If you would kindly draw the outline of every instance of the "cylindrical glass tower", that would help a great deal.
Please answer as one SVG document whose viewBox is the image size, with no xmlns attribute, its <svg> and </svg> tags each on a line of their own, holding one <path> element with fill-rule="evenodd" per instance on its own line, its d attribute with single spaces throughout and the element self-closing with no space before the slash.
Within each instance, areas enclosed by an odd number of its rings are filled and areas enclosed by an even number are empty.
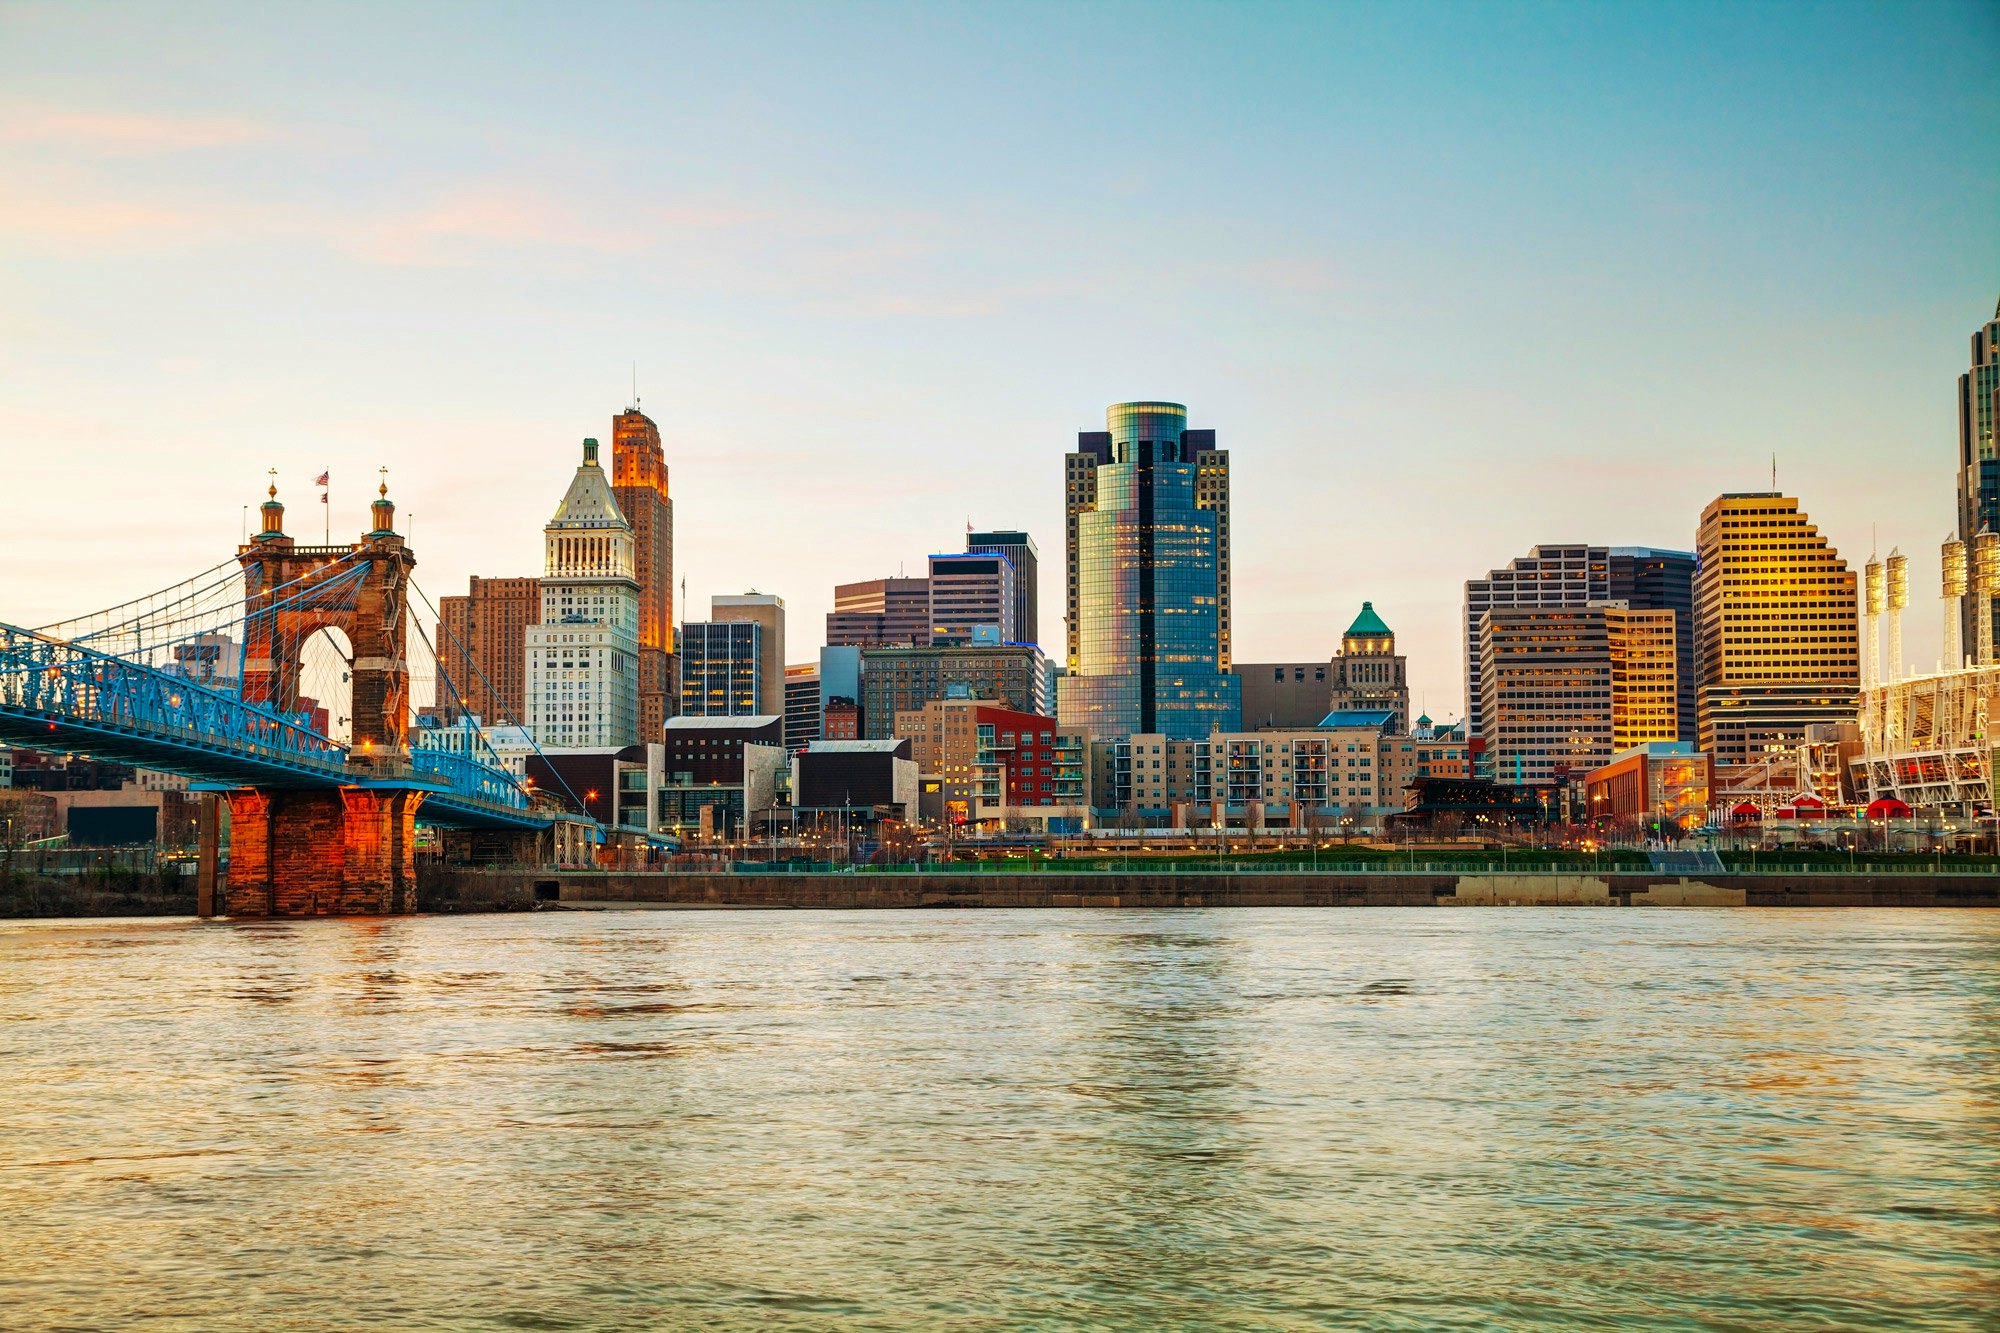
<svg viewBox="0 0 2000 1333">
<path fill-rule="evenodd" d="M 1078 590 L 1077 671 L 1061 683 L 1062 723 L 1103 737 L 1160 732 L 1174 738 L 1194 738 L 1240 725 L 1240 682 L 1220 667 L 1220 559 L 1217 514 L 1197 505 L 1197 465 L 1186 443 L 1186 410 L 1178 403 L 1128 402 L 1107 410 L 1112 461 L 1096 468 L 1094 506 L 1077 516 L 1073 571 Z"/>
</svg>

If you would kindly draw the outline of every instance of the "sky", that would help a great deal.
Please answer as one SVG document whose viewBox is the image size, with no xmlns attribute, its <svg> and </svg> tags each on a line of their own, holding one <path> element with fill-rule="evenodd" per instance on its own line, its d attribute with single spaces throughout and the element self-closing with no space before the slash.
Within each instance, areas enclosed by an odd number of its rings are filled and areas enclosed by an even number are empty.
<svg viewBox="0 0 2000 1333">
<path fill-rule="evenodd" d="M 1366 598 L 1399 634 L 1418 704 L 1440 720 L 1462 712 L 1462 583 L 1544 542 L 1689 547 L 1705 501 L 1779 480 L 1857 563 L 1874 544 L 1913 555 L 1909 657 L 1928 664 L 1938 651 L 1936 546 L 1952 524 L 1956 378 L 2000 291 L 2000 4 L 1315 4 L 113 5 L 0 3 L 0 621 L 31 626 L 120 601 L 227 559 L 273 468 L 296 536 L 319 533 L 314 475 L 332 473 L 330 520 L 351 540 L 383 465 L 429 596 L 464 590 L 467 577 L 539 573 L 542 534 L 589 434 L 603 439 L 634 390 L 664 433 L 676 511 L 676 566 L 698 619 L 713 593 L 782 594 L 793 661 L 811 659 L 835 583 L 915 570 L 976 527 L 1027 527 L 1043 550 L 1043 641 L 1061 655 L 1062 455 L 1120 399 L 1173 399 L 1232 452 L 1238 660 L 1323 660 Z"/>
</svg>

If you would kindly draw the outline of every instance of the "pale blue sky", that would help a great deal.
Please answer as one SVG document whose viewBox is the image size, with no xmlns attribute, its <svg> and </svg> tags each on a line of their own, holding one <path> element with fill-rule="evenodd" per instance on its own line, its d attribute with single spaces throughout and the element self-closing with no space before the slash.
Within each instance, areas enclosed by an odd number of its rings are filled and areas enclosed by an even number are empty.
<svg viewBox="0 0 2000 1333">
<path fill-rule="evenodd" d="M 311 476 L 333 469 L 336 526 L 359 532 L 376 466 L 387 462 L 432 596 L 463 589 L 465 575 L 537 572 L 540 535 L 586 434 L 606 435 L 636 358 L 644 406 L 665 432 L 677 509 L 677 559 L 700 614 L 710 594 L 757 588 L 787 597 L 794 661 L 811 657 L 834 582 L 877 576 L 959 543 L 965 522 L 1032 529 L 1045 552 L 1044 640 L 1060 649 L 1061 455 L 1118 398 L 1175 398 L 1233 451 L 1240 657 L 1323 658 L 1365 597 L 1402 635 L 1420 698 L 1439 718 L 1459 713 L 1461 582 L 1545 540 L 1688 546 L 1705 499 L 1766 483 L 1770 461 L 1848 555 L 1866 557 L 1871 523 L 1917 558 L 1911 657 L 1936 654 L 1934 547 L 1950 525 L 1955 388 L 1970 331 L 2000 296 L 2000 8 L 1993 5 L 704 6 L 0 5 L 0 522 L 0 620 L 31 624 L 113 601 L 225 556 L 272 466 L 303 531 L 318 531 Z"/>
</svg>

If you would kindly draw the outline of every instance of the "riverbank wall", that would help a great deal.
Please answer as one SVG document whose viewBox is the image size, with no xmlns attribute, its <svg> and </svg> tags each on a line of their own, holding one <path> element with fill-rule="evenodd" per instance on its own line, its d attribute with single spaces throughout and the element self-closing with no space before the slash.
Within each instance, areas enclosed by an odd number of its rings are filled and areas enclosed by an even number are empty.
<svg viewBox="0 0 2000 1333">
<path fill-rule="evenodd" d="M 1597 874 L 1539 873 L 1104 873 L 1017 872 L 995 873 L 798 874 L 553 871 L 434 868 L 419 877 L 420 909 L 444 911 L 526 910 L 549 906 L 776 909 L 1289 907 L 1628 906 L 1873 907 L 2000 907 L 2000 876 L 1942 874 L 1724 874 L 1704 878 L 1639 872 Z"/>
<path fill-rule="evenodd" d="M 148 872 L 118 871 L 74 876 L 0 875 L 0 919 L 193 915 L 198 907 L 193 877 L 165 876 Z"/>
</svg>

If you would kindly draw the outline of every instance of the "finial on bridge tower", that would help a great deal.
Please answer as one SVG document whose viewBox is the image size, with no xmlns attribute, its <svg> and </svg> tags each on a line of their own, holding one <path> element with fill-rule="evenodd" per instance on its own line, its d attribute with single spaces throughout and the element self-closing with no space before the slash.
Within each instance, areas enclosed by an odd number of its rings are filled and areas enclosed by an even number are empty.
<svg viewBox="0 0 2000 1333">
<path fill-rule="evenodd" d="M 284 506 L 277 498 L 277 491 L 275 483 L 276 468 L 266 470 L 270 480 L 267 490 L 268 499 L 261 505 L 261 525 L 259 539 L 282 537 Z"/>
<path fill-rule="evenodd" d="M 394 503 L 388 500 L 386 478 L 388 469 L 384 466 L 377 469 L 382 479 L 378 487 L 378 499 L 372 504 L 373 530 L 370 535 L 387 534 L 393 532 L 394 522 Z"/>
</svg>

